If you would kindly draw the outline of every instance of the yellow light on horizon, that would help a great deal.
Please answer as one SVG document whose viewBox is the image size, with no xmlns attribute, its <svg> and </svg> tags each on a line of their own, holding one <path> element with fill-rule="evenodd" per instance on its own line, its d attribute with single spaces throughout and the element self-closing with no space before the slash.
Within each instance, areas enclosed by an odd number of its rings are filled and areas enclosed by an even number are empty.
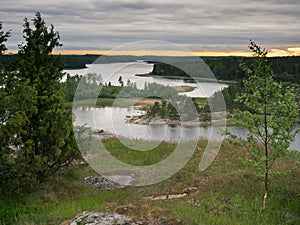
<svg viewBox="0 0 300 225">
<path fill-rule="evenodd" d="M 145 55 L 162 56 L 189 56 L 193 55 L 198 56 L 243 56 L 249 57 L 252 56 L 252 52 L 239 50 L 224 51 L 220 50 L 219 51 L 215 50 L 199 51 L 188 52 L 175 50 L 137 50 L 133 51 L 129 50 L 119 51 L 95 50 L 79 50 L 73 49 L 75 50 L 54 50 L 52 54 L 73 55 L 95 54 L 98 55 L 109 55 L 113 56 L 120 55 L 147 56 Z M 268 52 L 268 57 L 292 56 L 300 56 L 300 47 L 290 47 L 285 50 L 277 49 L 270 49 Z M 7 50 L 4 54 L 16 54 L 18 50 Z"/>
<path fill-rule="evenodd" d="M 132 51 L 128 50 L 120 51 L 116 51 L 94 50 L 54 50 L 54 54 L 92 54 L 117 55 L 124 55 L 143 56 L 147 55 L 160 56 L 189 56 L 193 55 L 198 56 L 242 56 L 249 57 L 253 55 L 253 53 L 248 51 L 236 50 L 225 51 L 219 50 L 220 51 L 214 50 L 209 50 L 188 52 L 175 50 L 138 50 Z M 277 49 L 269 49 L 267 57 L 293 56 L 300 56 L 300 47 L 290 47 L 285 50 Z"/>
</svg>

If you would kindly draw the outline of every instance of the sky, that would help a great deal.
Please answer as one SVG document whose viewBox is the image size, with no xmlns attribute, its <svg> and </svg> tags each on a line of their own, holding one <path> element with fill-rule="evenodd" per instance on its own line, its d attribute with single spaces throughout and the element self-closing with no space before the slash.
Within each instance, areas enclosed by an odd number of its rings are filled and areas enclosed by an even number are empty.
<svg viewBox="0 0 300 225">
<path fill-rule="evenodd" d="M 156 40 L 174 43 L 195 52 L 205 54 L 229 54 L 233 52 L 238 55 L 246 51 L 250 38 L 276 55 L 300 55 L 300 0 L 233 0 L 229 1 L 219 0 L 140 0 L 63 0 L 1 0 L 0 15 L 0 20 L 3 24 L 4 30 L 12 30 L 12 36 L 7 44 L 8 50 L 15 50 L 22 41 L 23 18 L 27 17 L 29 19 L 33 18 L 35 12 L 39 11 L 48 25 L 53 24 L 55 28 L 59 32 L 63 46 L 60 50 L 71 53 L 80 53 L 84 52 L 95 53 L 113 49 L 121 45 L 144 40 Z"/>
</svg>

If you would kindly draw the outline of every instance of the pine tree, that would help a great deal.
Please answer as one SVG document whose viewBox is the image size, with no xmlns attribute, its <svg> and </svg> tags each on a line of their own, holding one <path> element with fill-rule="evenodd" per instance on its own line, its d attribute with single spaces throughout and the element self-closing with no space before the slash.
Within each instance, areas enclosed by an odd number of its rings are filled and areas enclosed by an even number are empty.
<svg viewBox="0 0 300 225">
<path fill-rule="evenodd" d="M 64 65 L 62 61 L 59 57 L 52 55 L 53 48 L 61 46 L 59 35 L 54 29 L 52 24 L 49 30 L 39 12 L 32 20 L 34 28 L 31 28 L 30 22 L 25 18 L 24 28 L 23 32 L 25 41 L 20 45 L 17 57 L 14 62 L 14 70 L 8 73 L 5 80 L 5 94 L 3 107 L 6 113 L 1 114 L 1 155 L 6 159 L 5 163 L 5 167 L 8 174 L 0 175 L 1 187 L 5 187 L 12 183 L 15 188 L 21 188 L 30 186 L 40 181 L 45 177 L 57 171 L 59 168 L 68 164 L 75 158 L 79 157 L 72 129 L 72 117 L 71 110 L 67 110 L 61 84 L 59 82 L 63 75 L 62 70 Z"/>
</svg>

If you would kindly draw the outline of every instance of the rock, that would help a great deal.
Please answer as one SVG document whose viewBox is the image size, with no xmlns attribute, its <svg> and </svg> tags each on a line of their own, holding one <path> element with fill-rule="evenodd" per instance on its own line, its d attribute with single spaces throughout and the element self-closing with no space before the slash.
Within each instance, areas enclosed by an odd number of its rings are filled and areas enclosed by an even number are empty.
<svg viewBox="0 0 300 225">
<path fill-rule="evenodd" d="M 116 135 L 116 134 L 109 132 L 107 132 L 102 129 L 95 129 L 97 130 L 92 130 L 91 135 L 92 133 L 92 136 L 100 140 L 106 140 L 118 137 Z"/>
<path fill-rule="evenodd" d="M 227 118 L 227 112 L 226 111 L 222 111 L 220 112 L 212 112 L 211 114 L 211 118 L 214 120 L 222 120 Z"/>
<path fill-rule="evenodd" d="M 84 178 L 84 181 L 83 181 L 85 184 L 93 186 L 96 189 L 102 189 L 111 190 L 117 188 L 122 188 L 125 186 L 119 185 L 119 184 L 108 179 L 101 175 L 96 175 L 98 176 L 91 176 Z"/>
<path fill-rule="evenodd" d="M 188 192 L 191 192 L 197 190 L 197 187 L 187 187 L 181 190 L 185 193 Z"/>
<path fill-rule="evenodd" d="M 188 194 L 186 193 L 181 193 L 183 194 L 179 194 L 163 195 L 154 197 L 150 196 L 152 197 L 144 197 L 144 199 L 155 200 L 153 201 L 160 200 L 175 199 L 182 198 L 186 196 Z"/>
<path fill-rule="evenodd" d="M 130 217 L 116 213 L 112 213 L 102 212 L 98 213 L 90 212 L 83 212 L 75 217 L 69 224 L 70 225 L 155 225 L 153 222 L 134 219 Z"/>
<path fill-rule="evenodd" d="M 104 133 L 104 130 L 102 129 L 97 129 L 93 132 L 95 132 L 95 134 L 100 134 Z"/>
</svg>

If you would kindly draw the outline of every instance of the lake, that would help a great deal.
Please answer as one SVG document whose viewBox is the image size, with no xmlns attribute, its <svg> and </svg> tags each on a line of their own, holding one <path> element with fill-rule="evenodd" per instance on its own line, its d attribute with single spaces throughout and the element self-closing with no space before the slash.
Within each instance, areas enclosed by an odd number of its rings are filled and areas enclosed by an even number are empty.
<svg viewBox="0 0 300 225">
<path fill-rule="evenodd" d="M 175 142 L 180 139 L 189 140 L 208 139 L 218 141 L 223 139 L 220 133 L 226 127 L 214 126 L 206 126 L 188 127 L 176 126 L 174 127 L 166 125 L 144 125 L 128 123 L 126 121 L 126 115 L 136 115 L 142 112 L 131 107 L 93 107 L 83 106 L 72 109 L 76 117 L 74 125 L 85 125 L 94 129 L 102 129 L 105 131 L 113 133 L 119 136 L 134 139 L 162 141 L 170 141 Z M 247 132 L 245 129 L 233 126 L 229 128 L 233 133 L 242 137 L 246 136 Z M 290 148 L 300 150 L 300 134 L 298 134 L 295 141 Z"/>
<path fill-rule="evenodd" d="M 156 83 L 161 84 L 167 86 L 178 86 L 185 85 L 195 87 L 194 91 L 183 93 L 188 96 L 193 97 L 209 97 L 217 91 L 222 89 L 228 85 L 211 82 L 204 82 L 190 83 L 182 80 L 176 79 L 168 79 L 160 78 L 146 77 L 134 76 L 137 74 L 146 74 L 152 71 L 153 67 L 153 64 L 149 64 L 145 62 L 129 62 L 127 63 L 122 63 L 100 64 L 93 64 L 87 65 L 88 68 L 76 70 L 67 70 L 63 71 L 73 76 L 77 74 L 82 75 L 89 73 L 94 73 L 101 74 L 104 83 L 111 82 L 112 85 L 120 85 L 118 80 L 121 75 L 125 85 L 128 79 L 132 82 L 136 83 L 138 89 L 143 89 L 145 82 L 152 83 Z"/>
<path fill-rule="evenodd" d="M 126 115 L 133 115 L 139 113 L 131 107 L 127 108 L 109 107 L 102 108 L 88 107 L 79 107 L 73 110 L 76 116 L 75 125 L 81 125 L 86 124 L 94 129 L 101 129 L 129 138 L 135 138 L 147 140 L 170 141 L 175 141 L 181 137 L 187 140 L 191 139 L 208 138 L 212 140 L 221 140 L 220 131 L 224 129 L 224 127 L 211 126 L 201 127 L 180 127 L 182 126 L 173 127 L 166 125 L 146 125 L 130 124 L 125 122 Z M 136 83 L 138 88 L 142 89 L 146 82 L 151 83 L 155 82 L 164 85 L 175 86 L 186 85 L 196 87 L 195 91 L 183 93 L 191 97 L 209 97 L 219 90 L 227 86 L 226 84 L 222 84 L 206 82 L 188 83 L 182 80 L 173 80 L 160 78 L 144 77 L 135 76 L 135 74 L 145 74 L 151 72 L 153 68 L 153 64 L 149 64 L 145 62 L 129 62 L 127 63 L 95 64 L 87 65 L 88 68 L 76 70 L 64 70 L 71 75 L 83 75 L 89 73 L 94 73 L 101 74 L 104 83 L 110 82 L 114 85 L 119 85 L 118 79 L 121 75 L 125 83 L 129 80 Z M 233 133 L 238 134 L 242 136 L 246 136 L 246 130 L 236 127 L 230 127 Z M 295 141 L 291 146 L 292 149 L 296 149 L 300 151 L 300 135 L 298 134 Z"/>
</svg>

